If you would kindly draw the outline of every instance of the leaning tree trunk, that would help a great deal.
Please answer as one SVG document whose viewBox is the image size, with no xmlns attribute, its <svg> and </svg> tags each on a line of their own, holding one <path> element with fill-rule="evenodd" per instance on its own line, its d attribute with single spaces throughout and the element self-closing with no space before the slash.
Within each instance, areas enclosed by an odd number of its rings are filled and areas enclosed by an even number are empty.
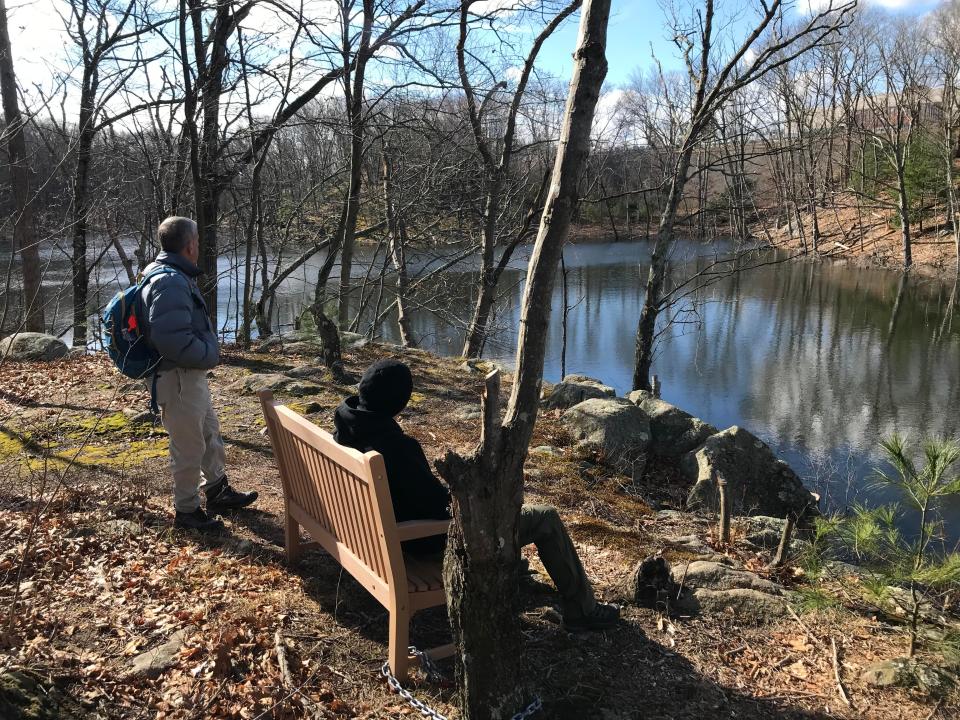
<svg viewBox="0 0 960 720">
<path fill-rule="evenodd" d="M 350 177 L 342 224 L 340 287 L 338 306 L 338 323 L 341 328 L 346 329 L 349 317 L 349 299 L 351 288 L 352 261 L 363 177 L 363 150 L 365 123 L 363 104 L 364 94 L 365 70 L 370 53 L 369 49 L 375 10 L 373 0 L 363 0 L 363 23 L 360 41 L 356 56 L 352 88 L 347 86 L 347 108 L 351 131 Z M 349 62 L 345 57 L 345 67 L 349 67 Z"/>
<path fill-rule="evenodd" d="M 402 220 L 398 215 L 394 196 L 391 146 L 385 140 L 382 147 L 382 164 L 384 203 L 389 236 L 389 253 L 397 274 L 396 283 L 396 302 L 401 343 L 402 347 L 411 347 L 415 345 L 410 325 L 410 317 L 407 311 L 406 299 L 409 282 L 405 251 L 405 232 Z"/>
<path fill-rule="evenodd" d="M 650 370 L 652 365 L 655 330 L 661 302 L 661 296 L 666 273 L 667 258 L 674 239 L 674 227 L 679 206 L 688 175 L 693 146 L 692 139 L 689 135 L 686 140 L 670 186 L 666 204 L 660 220 L 649 272 L 644 303 L 638 323 L 635 353 L 635 367 L 633 379 L 633 389 L 650 390 Z"/>
<path fill-rule="evenodd" d="M 499 172 L 495 172 L 489 181 L 490 185 L 484 205 L 484 226 L 483 243 L 479 284 L 479 293 L 465 339 L 462 356 L 470 358 L 479 357 L 487 336 L 489 319 L 496 297 L 496 289 L 499 276 L 494 267 L 494 258 L 496 242 L 497 220 L 500 213 L 500 197 L 503 190 L 504 178 Z"/>
<path fill-rule="evenodd" d="M 25 327 L 28 331 L 41 332 L 45 330 L 41 269 L 38 246 L 33 224 L 33 211 L 30 181 L 30 169 L 28 164 L 23 127 L 24 123 L 20 112 L 17 85 L 8 30 L 7 13 L 4 0 L 0 0 L 0 89 L 6 127 L 7 143 L 14 202 L 13 253 L 19 249 L 21 255 L 25 320 Z"/>
<path fill-rule="evenodd" d="M 583 5 L 577 51 L 550 191 L 543 212 L 535 246 L 529 265 L 521 312 L 516 374 L 505 419 L 498 425 L 499 382 L 496 373 L 487 378 L 480 445 L 470 458 L 450 453 L 437 466 L 453 492 L 454 521 L 450 531 L 444 569 L 450 620 L 457 647 L 457 673 L 462 689 L 460 697 L 462 717 L 468 720 L 511 718 L 528 700 L 529 682 L 522 677 L 522 641 L 516 609 L 519 557 L 517 523 L 523 496 L 523 466 L 536 419 L 552 293 L 559 260 L 578 198 L 578 179 L 588 156 L 593 115 L 606 71 L 605 46 L 610 0 L 586 0 Z"/>
</svg>

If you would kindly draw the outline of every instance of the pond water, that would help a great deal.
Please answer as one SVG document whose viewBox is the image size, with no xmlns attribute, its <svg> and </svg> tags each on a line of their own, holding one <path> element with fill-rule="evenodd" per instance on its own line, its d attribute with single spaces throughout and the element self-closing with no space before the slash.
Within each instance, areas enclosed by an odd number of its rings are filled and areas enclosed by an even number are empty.
<svg viewBox="0 0 960 720">
<path fill-rule="evenodd" d="M 771 262 L 773 256 L 754 256 L 742 264 L 760 266 L 724 277 L 696 294 L 660 337 L 653 370 L 662 381 L 662 397 L 719 428 L 740 424 L 764 440 L 822 496 L 826 507 L 839 510 L 855 502 L 874 503 L 895 501 L 897 496 L 877 491 L 871 480 L 872 469 L 880 462 L 879 441 L 896 430 L 916 440 L 931 436 L 960 437 L 960 305 L 949 311 L 953 283 L 873 269 L 859 269 L 829 262 Z M 565 370 L 600 378 L 623 394 L 631 389 L 635 332 L 649 260 L 648 242 L 575 245 L 566 248 L 568 320 Z M 423 348 L 443 354 L 459 354 L 470 307 L 476 269 L 461 265 L 442 274 L 419 299 L 425 307 L 413 313 L 413 332 Z M 501 280 L 502 292 L 485 356 L 512 362 L 527 255 L 519 253 Z M 278 326 L 289 328 L 304 302 L 312 298 L 317 263 L 311 263 L 285 282 L 273 313 Z M 221 257 L 219 316 L 228 338 L 235 329 L 237 273 L 234 257 Z M 551 382 L 561 378 L 563 289 L 557 280 L 544 376 Z M 671 267 L 676 278 L 709 264 L 713 251 L 691 244 L 680 247 Z M 953 548 L 960 540 L 960 502 L 954 501 L 944 509 L 944 540 Z M 384 259 L 365 249 L 355 263 L 358 282 L 371 266 L 377 275 Z M 107 264 L 100 272 L 100 305 L 115 291 L 117 272 Z M 67 285 L 67 267 L 52 257 L 48 277 L 52 288 Z M 384 340 L 395 341 L 398 333 L 391 321 L 377 331 Z M 438 265 L 424 256 L 410 259 L 415 272 Z M 360 319 L 373 316 L 369 306 Z"/>
</svg>

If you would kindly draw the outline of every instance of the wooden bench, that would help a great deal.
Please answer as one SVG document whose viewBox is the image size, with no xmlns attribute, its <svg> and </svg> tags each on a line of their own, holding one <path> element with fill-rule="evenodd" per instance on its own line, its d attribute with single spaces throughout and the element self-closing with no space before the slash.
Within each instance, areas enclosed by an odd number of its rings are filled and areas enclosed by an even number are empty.
<svg viewBox="0 0 960 720">
<path fill-rule="evenodd" d="M 401 542 L 446 533 L 450 520 L 395 521 L 383 458 L 377 451 L 364 453 L 338 444 L 332 436 L 284 405 L 275 402 L 271 391 L 262 391 L 259 396 L 283 487 L 285 510 L 285 540 L 288 563 L 295 564 L 306 547 L 321 546 L 389 611 L 389 666 L 398 680 L 405 677 L 410 666 L 418 664 L 418 658 L 408 654 L 410 618 L 417 610 L 446 604 L 441 562 L 432 563 L 402 554 Z M 453 655 L 453 645 L 447 645 L 428 651 L 434 659 Z M 301 526 L 315 542 L 303 542 L 300 536 Z"/>
</svg>

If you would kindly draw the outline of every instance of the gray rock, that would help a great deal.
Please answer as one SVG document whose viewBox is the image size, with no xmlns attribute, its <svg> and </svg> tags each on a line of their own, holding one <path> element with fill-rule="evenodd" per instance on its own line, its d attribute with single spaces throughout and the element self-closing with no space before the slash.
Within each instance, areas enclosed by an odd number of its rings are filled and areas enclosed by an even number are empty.
<svg viewBox="0 0 960 720">
<path fill-rule="evenodd" d="M 144 534 L 144 527 L 140 524 L 133 521 L 121 519 L 114 519 L 99 523 L 96 527 L 96 534 L 105 538 L 117 538 L 127 536 L 135 537 Z"/>
<path fill-rule="evenodd" d="M 787 604 L 782 596 L 768 594 L 754 589 L 739 588 L 724 590 L 698 589 L 690 593 L 686 593 L 676 602 L 676 607 L 683 612 L 708 614 L 730 612 L 746 620 L 758 623 L 777 618 L 787 614 Z"/>
<path fill-rule="evenodd" d="M 705 509 L 717 511 L 719 504 L 719 495 L 715 480 L 718 475 L 727 481 L 727 495 L 734 515 L 747 515 L 751 513 L 784 517 L 789 513 L 808 516 L 819 514 L 814 496 L 804 488 L 799 478 L 787 464 L 777 458 L 769 447 L 745 429 L 734 426 L 707 438 L 703 447 L 684 456 L 681 465 L 681 472 L 695 483 L 687 498 L 687 509 Z"/>
<path fill-rule="evenodd" d="M 723 563 L 704 561 L 693 561 L 686 567 L 675 567 L 673 571 L 673 580 L 679 584 L 682 578 L 685 586 L 713 590 L 749 589 L 775 595 L 781 594 L 781 587 L 750 572 L 735 569 Z"/>
<path fill-rule="evenodd" d="M 558 409 L 567 409 L 584 401 L 590 399 L 611 397 L 596 385 L 561 382 L 554 385 L 542 400 L 541 405 L 545 410 Z"/>
<path fill-rule="evenodd" d="M 149 410 L 143 410 L 135 408 L 123 408 L 122 413 L 127 417 L 131 424 L 154 424 L 160 421 L 160 417 Z"/>
<path fill-rule="evenodd" d="M 500 368 L 497 364 L 487 360 L 467 359 L 458 366 L 459 369 L 471 374 L 475 374 L 486 375 L 495 369 Z"/>
<path fill-rule="evenodd" d="M 298 379 L 323 377 L 324 375 L 329 373 L 328 369 L 321 365 L 305 364 L 293 368 L 285 372 L 287 376 Z"/>
<path fill-rule="evenodd" d="M 837 578 L 843 578 L 854 577 L 860 579 L 870 578 L 871 574 L 868 570 L 859 566 L 839 561 L 829 561 L 823 567 L 821 574 L 822 577 Z"/>
<path fill-rule="evenodd" d="M 666 457 L 677 457 L 702 445 L 710 435 L 717 433 L 717 428 L 662 400 L 643 390 L 638 390 L 627 395 L 628 399 L 643 409 L 650 419 L 651 433 L 651 454 Z"/>
<path fill-rule="evenodd" d="M 176 631 L 162 644 L 144 652 L 134 658 L 124 674 L 125 678 L 156 678 L 174 666 L 177 662 L 180 650 L 187 636 L 194 628 L 188 627 Z"/>
<path fill-rule="evenodd" d="M 530 451 L 531 454 L 536 454 L 552 456 L 557 456 L 562 455 L 562 452 L 556 447 L 550 445 L 534 446 Z"/>
<path fill-rule="evenodd" d="M 658 521 L 675 522 L 684 521 L 688 519 L 689 514 L 678 510 L 667 509 L 657 512 L 656 516 Z"/>
<path fill-rule="evenodd" d="M 311 341 L 297 341 L 284 343 L 281 350 L 285 354 L 318 356 L 322 351 L 322 347 L 319 342 Z"/>
<path fill-rule="evenodd" d="M 65 357 L 69 351 L 68 346 L 56 337 L 42 333 L 30 332 L 23 332 L 14 334 L 0 340 L 0 358 L 16 361 L 51 361 Z"/>
<path fill-rule="evenodd" d="M 869 685 L 876 687 L 918 687 L 923 691 L 932 695 L 942 695 L 956 685 L 956 679 L 941 669 L 932 666 L 906 657 L 902 657 L 876 663 L 866 668 L 861 675 L 861 679 Z"/>
<path fill-rule="evenodd" d="M 562 417 L 564 424 L 581 449 L 598 452 L 604 464 L 635 478 L 641 476 L 645 467 L 650 439 L 649 421 L 645 413 L 637 406 L 623 398 L 588 399 L 567 410 Z"/>
<path fill-rule="evenodd" d="M 7 670 L 0 673 L 0 717 L 11 720 L 56 720 L 64 717 L 59 706 L 56 692 L 52 689 L 44 688 L 33 675 L 17 670 Z"/>
<path fill-rule="evenodd" d="M 279 336 L 273 335 L 261 341 L 258 348 L 260 351 L 264 351 L 283 346 L 283 340 Z"/>
<path fill-rule="evenodd" d="M 277 392 L 298 397 L 319 394 L 323 388 L 317 384 L 278 373 L 271 373 L 267 374 L 253 374 L 242 378 L 229 388 L 244 394 L 254 394 L 267 389 Z"/>
<path fill-rule="evenodd" d="M 473 420 L 481 418 L 482 413 L 478 405 L 467 405 L 459 407 L 454 413 L 455 417 L 460 420 Z"/>
<path fill-rule="evenodd" d="M 344 331 L 340 333 L 340 340 L 342 348 L 355 348 L 367 345 L 370 342 L 366 336 L 356 333 Z"/>
<path fill-rule="evenodd" d="M 768 550 L 777 549 L 786 523 L 786 519 L 760 515 L 737 518 L 737 522 L 744 532 L 745 540 L 751 545 Z M 794 527 L 791 537 L 789 550 L 794 554 L 803 550 L 806 545 L 804 538 L 809 535 L 809 530 Z"/>
<path fill-rule="evenodd" d="M 562 378 L 562 383 L 584 385 L 594 387 L 598 389 L 607 397 L 616 397 L 616 392 L 614 388 L 597 379 L 581 374 L 568 374 Z"/>
</svg>

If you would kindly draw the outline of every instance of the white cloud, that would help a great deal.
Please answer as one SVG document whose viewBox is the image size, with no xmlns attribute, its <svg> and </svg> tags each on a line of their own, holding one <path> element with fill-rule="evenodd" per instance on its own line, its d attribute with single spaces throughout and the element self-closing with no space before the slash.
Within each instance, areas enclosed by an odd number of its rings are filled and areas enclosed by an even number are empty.
<svg viewBox="0 0 960 720">
<path fill-rule="evenodd" d="M 927 10 L 940 4 L 942 0 L 864 0 L 865 4 L 878 6 L 886 9 L 895 11 L 906 10 Z M 846 0 L 799 0 L 798 7 L 807 7 L 809 12 L 818 12 L 827 9 L 832 4 L 834 8 L 838 7 L 844 4 Z"/>
</svg>

